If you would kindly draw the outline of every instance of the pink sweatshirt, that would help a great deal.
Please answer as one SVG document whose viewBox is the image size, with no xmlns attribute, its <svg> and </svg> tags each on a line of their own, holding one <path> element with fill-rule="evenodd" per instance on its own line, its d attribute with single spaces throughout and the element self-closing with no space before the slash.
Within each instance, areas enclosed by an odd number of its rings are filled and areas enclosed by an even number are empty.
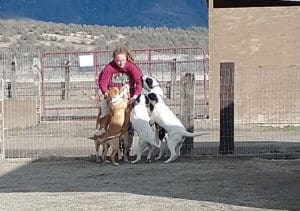
<svg viewBox="0 0 300 211">
<path fill-rule="evenodd" d="M 141 94 L 142 88 L 142 71 L 133 63 L 129 61 L 127 61 L 124 68 L 122 69 L 118 67 L 114 61 L 111 61 L 110 63 L 106 65 L 99 75 L 98 84 L 101 91 L 104 95 L 107 92 L 110 87 L 118 87 L 119 89 L 125 84 L 129 84 L 130 88 L 130 92 L 131 98 L 133 95 L 137 95 Z"/>
</svg>

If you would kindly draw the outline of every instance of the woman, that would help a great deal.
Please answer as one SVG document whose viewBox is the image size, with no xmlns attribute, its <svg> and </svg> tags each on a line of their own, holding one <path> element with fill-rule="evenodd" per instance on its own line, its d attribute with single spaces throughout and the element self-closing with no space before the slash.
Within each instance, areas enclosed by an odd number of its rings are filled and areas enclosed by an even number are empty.
<svg viewBox="0 0 300 211">
<path fill-rule="evenodd" d="M 98 84 L 101 91 L 104 96 L 107 97 L 107 94 L 110 87 L 118 87 L 119 89 L 125 84 L 129 84 L 130 90 L 130 96 L 129 103 L 131 104 L 136 100 L 137 96 L 141 94 L 143 84 L 142 81 L 142 72 L 133 62 L 132 56 L 128 50 L 124 47 L 121 47 L 114 50 L 113 55 L 113 59 L 110 63 L 106 65 L 102 71 L 99 76 Z"/>
<path fill-rule="evenodd" d="M 133 63 L 133 59 L 130 53 L 127 48 L 123 47 L 118 47 L 120 48 L 115 49 L 113 53 L 113 60 L 108 64 L 104 68 L 101 72 L 99 76 L 98 83 L 99 88 L 104 96 L 106 100 L 108 95 L 108 90 L 112 87 L 117 87 L 120 89 L 124 84 L 129 84 L 130 92 L 130 98 L 128 102 L 129 106 L 133 104 L 137 97 L 137 96 L 141 94 L 143 86 L 142 77 L 142 71 Z M 97 119 L 96 128 L 97 129 L 95 134 L 101 134 L 104 132 L 107 125 L 107 121 L 109 112 L 108 106 L 106 101 L 100 101 L 100 111 Z"/>
</svg>

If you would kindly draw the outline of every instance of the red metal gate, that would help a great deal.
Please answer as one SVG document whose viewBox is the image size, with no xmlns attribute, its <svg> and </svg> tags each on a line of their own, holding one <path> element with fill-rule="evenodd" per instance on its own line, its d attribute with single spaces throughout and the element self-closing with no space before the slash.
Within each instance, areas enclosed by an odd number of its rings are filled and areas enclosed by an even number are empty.
<svg viewBox="0 0 300 211">
<path fill-rule="evenodd" d="M 94 119 L 97 112 L 97 100 L 92 100 L 83 94 L 83 90 L 87 95 L 97 98 L 98 88 L 96 84 L 99 73 L 105 65 L 112 60 L 112 50 L 106 50 L 103 51 L 53 52 L 46 52 L 42 54 L 41 61 L 41 94 L 42 98 L 41 103 L 41 120 L 51 121 L 60 120 L 87 120 Z M 132 51 L 135 62 L 144 73 L 157 78 L 160 82 L 166 97 L 166 103 L 174 108 L 175 113 L 179 109 L 180 103 L 177 101 L 180 96 L 180 75 L 187 73 L 191 73 L 195 78 L 195 118 L 208 118 L 208 58 L 206 53 L 202 47 L 183 47 L 179 48 L 132 49 Z"/>
</svg>

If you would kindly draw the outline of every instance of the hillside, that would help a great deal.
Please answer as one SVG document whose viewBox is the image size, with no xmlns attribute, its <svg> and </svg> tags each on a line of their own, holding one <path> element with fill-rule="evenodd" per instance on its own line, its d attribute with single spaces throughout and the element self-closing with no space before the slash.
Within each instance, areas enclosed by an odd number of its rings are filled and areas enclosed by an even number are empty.
<svg viewBox="0 0 300 211">
<path fill-rule="evenodd" d="M 0 52 L 18 53 L 28 51 L 62 51 L 95 50 L 112 49 L 120 45 L 126 45 L 132 48 L 156 48 L 186 46 L 203 46 L 208 52 L 208 29 L 205 27 L 195 27 L 187 29 L 172 29 L 164 27 L 153 28 L 149 27 L 114 27 L 91 25 L 67 24 L 62 24 L 30 20 L 24 20 L 9 19 L 5 20 L 0 20 L 0 25 L 1 29 L 0 36 Z"/>
<path fill-rule="evenodd" d="M 69 23 L 93 25 L 101 25 L 121 27 L 133 27 L 138 26 L 155 27 L 181 28 L 185 29 L 191 27 L 208 27 L 208 10 L 205 0 L 132 0 L 122 1 L 124 0 L 82 0 L 78 1 L 70 0 L 44 0 L 40 1 L 36 0 L 6 0 L 0 2 L 0 18 L 27 18 L 42 21 L 70 24 Z"/>
</svg>

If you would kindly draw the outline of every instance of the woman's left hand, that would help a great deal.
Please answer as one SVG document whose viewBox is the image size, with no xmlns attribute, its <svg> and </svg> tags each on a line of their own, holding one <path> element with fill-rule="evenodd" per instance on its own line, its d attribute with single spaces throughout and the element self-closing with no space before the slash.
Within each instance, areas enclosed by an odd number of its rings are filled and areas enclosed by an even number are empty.
<svg viewBox="0 0 300 211">
<path fill-rule="evenodd" d="M 135 94 L 133 97 L 129 99 L 128 104 L 133 105 L 137 97 Z"/>
</svg>

